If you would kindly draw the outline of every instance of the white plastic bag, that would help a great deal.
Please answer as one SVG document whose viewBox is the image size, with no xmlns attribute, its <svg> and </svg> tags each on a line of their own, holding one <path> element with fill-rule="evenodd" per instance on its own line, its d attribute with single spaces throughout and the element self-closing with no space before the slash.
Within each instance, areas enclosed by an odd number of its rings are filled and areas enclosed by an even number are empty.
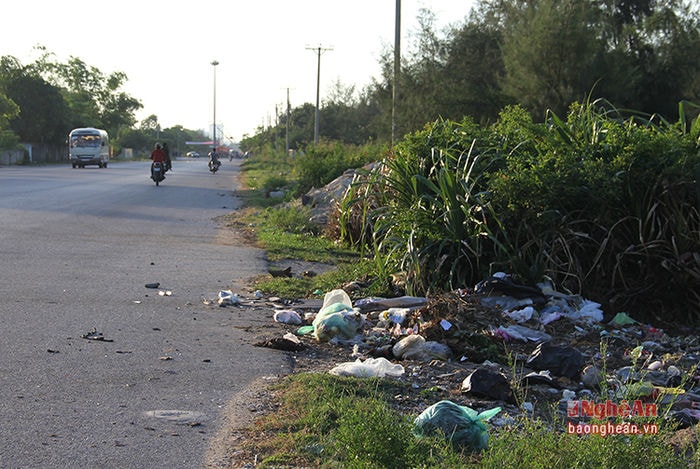
<svg viewBox="0 0 700 469">
<path fill-rule="evenodd" d="M 339 365 L 330 370 L 330 374 L 341 376 L 366 377 L 398 377 L 404 374 L 405 370 L 401 364 L 394 364 L 385 358 L 380 357 L 378 358 L 370 358 L 362 362 L 359 358 L 354 362 L 346 362 Z"/>
<path fill-rule="evenodd" d="M 507 316 L 516 321 L 520 323 L 528 321 L 532 318 L 535 312 L 534 307 L 530 306 L 525 307 L 525 308 L 506 313 Z"/>
<path fill-rule="evenodd" d="M 238 295 L 229 290 L 221 290 L 218 295 L 218 304 L 221 306 L 240 305 L 240 300 Z"/>
<path fill-rule="evenodd" d="M 323 305 L 321 309 L 324 310 L 329 306 L 338 303 L 345 305 L 349 308 L 352 308 L 352 302 L 348 295 L 344 290 L 340 289 L 336 289 L 326 293 L 324 297 Z"/>
<path fill-rule="evenodd" d="M 385 322 L 390 322 L 394 324 L 403 324 L 403 323 L 410 313 L 411 310 L 408 308 L 389 308 L 379 314 L 379 318 Z"/>
<path fill-rule="evenodd" d="M 287 324 L 298 325 L 303 323 L 302 319 L 300 315 L 296 311 L 292 310 L 279 310 L 274 313 L 273 318 L 275 322 Z"/>
</svg>

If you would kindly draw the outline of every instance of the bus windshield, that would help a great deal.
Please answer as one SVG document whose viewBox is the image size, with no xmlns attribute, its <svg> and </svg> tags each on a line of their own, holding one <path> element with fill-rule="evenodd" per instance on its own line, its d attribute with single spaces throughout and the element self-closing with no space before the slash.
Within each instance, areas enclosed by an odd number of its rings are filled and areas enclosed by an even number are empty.
<svg viewBox="0 0 700 469">
<path fill-rule="evenodd" d="M 99 147 L 101 143 L 101 137 L 98 135 L 73 135 L 71 138 L 71 147 Z"/>
</svg>

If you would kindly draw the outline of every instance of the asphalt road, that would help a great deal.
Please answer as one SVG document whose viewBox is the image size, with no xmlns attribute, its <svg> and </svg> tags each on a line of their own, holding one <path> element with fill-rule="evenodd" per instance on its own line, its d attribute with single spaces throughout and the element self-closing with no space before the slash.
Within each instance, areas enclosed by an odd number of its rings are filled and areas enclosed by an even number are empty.
<svg viewBox="0 0 700 469">
<path fill-rule="evenodd" d="M 213 219 L 233 211 L 239 204 L 232 191 L 239 162 L 224 162 L 220 173 L 209 174 L 205 159 L 174 162 L 174 170 L 158 188 L 148 177 L 149 162 L 111 162 L 108 168 L 57 166 L 0 166 L 0 468 L 202 468 L 206 451 L 220 428 L 226 404 L 256 378 L 289 372 L 289 365 L 280 352 L 254 346 L 245 328 L 267 322 L 272 315 L 250 308 L 206 306 L 202 300 L 216 298 L 220 289 L 241 292 L 248 278 L 267 270 L 263 252 L 243 245 Z M 106 340 L 92 340 L 81 337 L 94 330 Z M 160 289 L 146 289 L 146 283 L 160 282 Z M 158 291 L 172 291 L 172 296 L 161 296 Z"/>
</svg>

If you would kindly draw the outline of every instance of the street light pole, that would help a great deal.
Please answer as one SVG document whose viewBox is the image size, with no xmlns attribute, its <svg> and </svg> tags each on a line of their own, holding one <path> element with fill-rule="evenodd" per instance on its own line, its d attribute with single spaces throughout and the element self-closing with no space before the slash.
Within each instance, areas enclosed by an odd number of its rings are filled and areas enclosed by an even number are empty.
<svg viewBox="0 0 700 469">
<path fill-rule="evenodd" d="M 392 103 L 391 126 L 391 147 L 393 148 L 396 136 L 396 118 L 397 120 L 396 110 L 398 95 L 398 82 L 400 71 L 400 57 L 401 17 L 401 0 L 396 0 L 395 23 L 395 34 L 394 57 L 393 81 L 392 92 Z"/>
<path fill-rule="evenodd" d="M 215 148 L 219 146 L 217 144 L 216 129 L 216 67 L 220 63 L 215 60 L 210 63 L 214 67 L 213 82 L 213 143 Z"/>
<path fill-rule="evenodd" d="M 317 53 L 318 54 L 317 65 L 317 76 L 316 99 L 315 115 L 314 138 L 314 143 L 318 144 L 319 139 L 320 121 L 320 62 L 321 48 L 319 45 Z"/>
</svg>

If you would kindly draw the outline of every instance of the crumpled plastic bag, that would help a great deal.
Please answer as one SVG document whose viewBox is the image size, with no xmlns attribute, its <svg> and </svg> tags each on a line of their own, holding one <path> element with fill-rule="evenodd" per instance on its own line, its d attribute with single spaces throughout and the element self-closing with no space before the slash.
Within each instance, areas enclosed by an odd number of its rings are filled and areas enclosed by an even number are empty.
<svg viewBox="0 0 700 469">
<path fill-rule="evenodd" d="M 603 312 L 601 308 L 601 304 L 587 299 L 584 299 L 580 302 L 578 311 L 568 314 L 567 317 L 572 320 L 585 320 L 591 322 L 601 322 L 603 319 Z"/>
<path fill-rule="evenodd" d="M 321 310 L 323 310 L 329 306 L 335 304 L 339 303 L 345 305 L 349 308 L 353 306 L 349 296 L 344 290 L 340 289 L 336 289 L 328 292 L 324 295 L 324 301 Z"/>
<path fill-rule="evenodd" d="M 379 318 L 386 323 L 403 324 L 405 320 L 410 314 L 410 308 L 389 308 L 379 314 Z"/>
<path fill-rule="evenodd" d="M 398 377 L 403 375 L 405 371 L 403 366 L 399 364 L 394 364 L 385 358 L 381 357 L 377 358 L 370 358 L 362 362 L 359 358 L 354 362 L 346 362 L 339 365 L 330 370 L 330 374 L 341 376 L 366 377 Z"/>
<path fill-rule="evenodd" d="M 480 413 L 468 407 L 459 405 L 449 400 L 443 400 L 425 409 L 414 421 L 413 434 L 417 437 L 435 436 L 440 430 L 455 448 L 462 448 L 478 451 L 487 448 L 488 438 L 488 431 L 485 422 L 500 412 L 500 406 Z"/>
<path fill-rule="evenodd" d="M 399 359 L 411 359 L 419 361 L 427 361 L 435 359 L 446 360 L 451 356 L 451 350 L 447 345 L 434 341 L 427 341 L 420 335 L 412 334 L 405 337 L 395 344 L 392 349 L 392 354 Z"/>
<path fill-rule="evenodd" d="M 585 360 L 583 354 L 573 347 L 559 346 L 547 342 L 538 345 L 536 349 L 531 353 L 526 363 L 528 367 L 539 371 L 544 370 L 548 370 L 556 376 L 564 376 L 570 379 L 578 379 L 584 366 Z"/>
<path fill-rule="evenodd" d="M 364 323 L 364 319 L 358 311 L 352 308 L 352 304 L 348 295 L 342 290 L 334 290 L 325 294 L 323 306 L 312 322 L 315 337 L 320 341 L 328 341 L 338 336 L 347 339 L 351 339 L 357 335 L 358 331 Z"/>
<path fill-rule="evenodd" d="M 240 305 L 240 299 L 238 295 L 229 290 L 223 290 L 218 293 L 218 299 L 217 301 L 220 306 L 225 306 Z"/>
<path fill-rule="evenodd" d="M 423 352 L 423 348 L 426 342 L 425 338 L 419 335 L 409 335 L 398 342 L 392 347 L 392 352 L 395 357 L 401 359 L 420 359 Z"/>
<path fill-rule="evenodd" d="M 303 321 L 299 313 L 294 310 L 279 310 L 274 313 L 273 318 L 275 322 L 293 325 L 299 325 L 303 323 Z"/>
<path fill-rule="evenodd" d="M 615 316 L 610 322 L 611 325 L 620 326 L 624 326 L 636 324 L 639 322 L 631 318 L 626 312 L 618 312 Z"/>
<path fill-rule="evenodd" d="M 532 318 L 535 313 L 535 309 L 531 306 L 528 306 L 522 309 L 509 312 L 505 314 L 512 319 L 518 322 L 524 322 L 528 321 Z"/>
<path fill-rule="evenodd" d="M 363 317 L 356 311 L 340 304 L 335 304 L 324 310 L 320 311 L 312 323 L 314 330 L 314 334 L 317 340 L 325 342 L 337 337 L 351 339 L 356 336 L 364 321 Z"/>
<path fill-rule="evenodd" d="M 512 325 L 507 327 L 500 327 L 492 332 L 495 336 L 500 337 L 506 341 L 515 340 L 519 340 L 525 342 L 531 341 L 536 342 L 546 342 L 551 340 L 552 338 L 549 334 L 522 326 L 518 325 Z"/>
</svg>

